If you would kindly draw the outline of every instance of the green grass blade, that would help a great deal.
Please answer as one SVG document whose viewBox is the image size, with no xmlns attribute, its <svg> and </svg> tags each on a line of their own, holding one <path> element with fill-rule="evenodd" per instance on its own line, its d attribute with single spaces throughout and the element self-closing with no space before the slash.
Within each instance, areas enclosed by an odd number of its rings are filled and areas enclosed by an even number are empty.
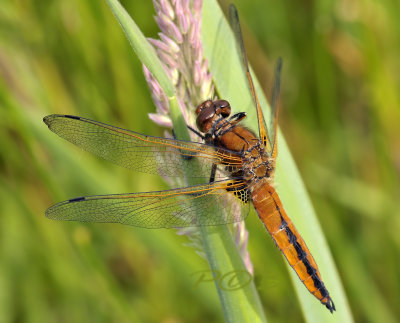
<svg viewBox="0 0 400 323">
<path fill-rule="evenodd" d="M 154 49 L 149 43 L 136 24 L 126 11 L 119 1 L 115 0 L 106 0 L 116 18 L 120 24 L 132 47 L 142 63 L 146 66 L 162 87 L 168 97 L 172 97 L 174 94 L 173 86 L 161 64 Z"/>
<path fill-rule="evenodd" d="M 325 283 L 335 303 L 337 311 L 332 315 L 308 292 L 291 268 L 288 266 L 294 281 L 296 291 L 305 317 L 308 322 L 323 322 L 327 321 L 352 322 L 352 317 L 345 293 L 324 236 L 299 173 L 282 135 L 279 133 L 278 143 L 279 147 L 279 155 L 277 163 L 277 174 L 276 178 L 277 188 L 285 208 L 307 243 L 317 262 Z M 212 0 L 205 0 L 203 6 L 203 23 L 202 27 L 204 52 L 209 61 L 216 87 L 221 98 L 229 100 L 235 112 L 242 111 L 248 111 L 248 121 L 252 124 L 256 124 L 256 116 L 243 72 L 240 60 L 236 53 L 236 47 L 234 37 L 230 30 L 229 25 L 216 1 Z M 262 108 L 268 106 L 266 99 L 257 81 L 254 80 Z M 264 115 L 270 115 L 265 110 Z"/>
<path fill-rule="evenodd" d="M 247 271 L 241 258 L 227 226 L 217 226 L 213 227 L 202 227 L 201 231 L 204 243 L 204 246 L 209 263 L 212 270 L 221 274 L 221 278 L 225 275 L 233 274 Z M 221 285 L 224 281 L 216 279 L 215 284 L 217 289 L 224 314 L 225 320 L 232 323 L 239 322 L 266 322 L 266 318 L 253 280 L 249 284 L 245 284 L 240 288 L 236 290 L 227 290 Z"/>
<path fill-rule="evenodd" d="M 166 94 L 169 100 L 171 111 L 171 115 L 177 137 L 185 140 L 189 140 L 189 136 L 187 128 L 179 109 L 176 99 L 173 85 L 170 81 L 170 79 L 167 75 L 155 51 L 136 24 L 118 0 L 106 0 L 112 11 L 122 28 L 136 54 L 140 60 L 149 70 L 156 79 Z"/>
<path fill-rule="evenodd" d="M 134 22 L 117 0 L 107 0 L 112 10 L 122 27 L 131 44 L 139 58 L 147 67 L 157 79 L 169 98 L 172 118 L 175 132 L 179 138 L 185 139 L 189 139 L 188 132 L 185 121 L 180 113 L 177 101 L 173 91 L 169 88 L 172 84 L 164 79 L 164 71 L 159 61 L 151 47 Z M 224 274 L 246 271 L 246 269 L 227 226 L 219 226 L 217 227 L 203 227 L 200 229 L 207 258 L 213 272 Z M 253 281 L 242 287 L 236 290 L 226 290 L 221 288 L 221 284 L 217 278 L 215 283 L 220 299 L 222 308 L 227 322 L 267 322 L 255 287 Z M 216 205 L 214 214 L 221 212 Z M 188 184 L 197 184 L 191 182 Z"/>
</svg>

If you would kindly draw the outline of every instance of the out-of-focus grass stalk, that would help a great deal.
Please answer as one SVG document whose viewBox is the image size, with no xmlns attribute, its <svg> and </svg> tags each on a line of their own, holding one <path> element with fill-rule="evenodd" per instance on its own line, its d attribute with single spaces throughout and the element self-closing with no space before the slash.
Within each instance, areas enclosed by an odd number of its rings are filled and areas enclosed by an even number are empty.
<svg viewBox="0 0 400 323">
<path fill-rule="evenodd" d="M 237 290 L 226 290 L 221 287 L 217 273 L 223 274 L 246 271 L 246 268 L 229 230 L 227 226 L 219 226 L 217 227 L 201 227 L 201 233 L 205 252 L 211 268 L 215 276 L 215 284 L 219 294 L 222 307 L 226 321 L 231 322 L 264 322 L 266 321 L 262 306 L 257 293 L 253 281 Z M 153 77 L 158 81 L 168 98 L 171 114 L 170 114 L 176 135 L 182 139 L 190 139 L 186 126 L 186 122 L 180 113 L 178 113 L 178 103 L 176 93 L 171 93 L 171 83 L 166 79 L 160 62 L 153 49 L 124 9 L 117 0 L 107 0 L 108 3 L 114 14 L 121 25 L 126 35 L 139 58 L 151 72 Z M 218 206 L 214 209 L 218 213 Z M 157 68 L 152 68 L 153 63 Z M 196 184 L 189 181 L 188 184 Z"/>
</svg>

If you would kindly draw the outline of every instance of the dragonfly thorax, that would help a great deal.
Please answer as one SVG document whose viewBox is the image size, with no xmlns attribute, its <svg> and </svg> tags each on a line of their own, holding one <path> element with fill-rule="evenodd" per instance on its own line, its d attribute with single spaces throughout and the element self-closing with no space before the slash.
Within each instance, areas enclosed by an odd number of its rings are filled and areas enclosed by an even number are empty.
<svg viewBox="0 0 400 323">
<path fill-rule="evenodd" d="M 274 166 L 273 158 L 269 157 L 266 152 L 265 147 L 259 140 L 256 144 L 246 151 L 244 153 L 244 157 L 242 169 L 243 174 L 243 178 L 250 184 L 254 183 L 265 177 L 268 182 L 273 182 Z"/>
<path fill-rule="evenodd" d="M 206 100 L 196 108 L 197 120 L 197 127 L 205 134 L 204 138 L 207 144 L 226 149 L 243 155 L 241 168 L 227 166 L 226 170 L 234 177 L 240 177 L 250 184 L 257 181 L 262 178 L 267 178 L 267 180 L 272 182 L 274 167 L 273 159 L 266 152 L 265 146 L 252 130 L 251 130 L 239 124 L 246 116 L 245 112 L 238 113 L 230 117 L 231 109 L 229 102 L 225 100 Z M 226 159 L 229 160 L 229 155 Z"/>
</svg>

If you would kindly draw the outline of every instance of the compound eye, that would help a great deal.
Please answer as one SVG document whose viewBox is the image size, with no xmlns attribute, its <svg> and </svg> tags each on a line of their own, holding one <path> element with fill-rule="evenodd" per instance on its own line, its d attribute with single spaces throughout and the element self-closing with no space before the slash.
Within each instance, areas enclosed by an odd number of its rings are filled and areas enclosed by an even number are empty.
<svg viewBox="0 0 400 323">
<path fill-rule="evenodd" d="M 201 111 L 204 107 L 204 106 L 203 102 L 202 104 L 198 105 L 195 111 L 196 115 L 199 115 Z"/>
<path fill-rule="evenodd" d="M 200 131 L 205 132 L 207 132 L 211 127 L 213 119 L 215 115 L 215 112 L 214 107 L 211 103 L 213 103 L 210 101 L 210 104 L 205 105 L 200 111 L 197 117 L 196 122 L 198 127 Z"/>
<path fill-rule="evenodd" d="M 198 105 L 195 111 L 196 115 L 199 115 L 200 113 L 204 108 L 209 107 L 212 103 L 212 101 L 211 100 L 207 100 Z"/>
<path fill-rule="evenodd" d="M 231 108 L 229 102 L 225 100 L 218 100 L 214 102 L 215 107 L 216 107 L 218 112 L 217 113 L 221 115 L 221 116 L 225 118 L 229 116 L 231 113 Z"/>
<path fill-rule="evenodd" d="M 200 131 L 204 133 L 207 133 L 212 126 L 213 120 L 213 115 L 205 115 L 204 113 L 200 115 L 199 115 L 196 121 L 197 126 Z"/>
</svg>

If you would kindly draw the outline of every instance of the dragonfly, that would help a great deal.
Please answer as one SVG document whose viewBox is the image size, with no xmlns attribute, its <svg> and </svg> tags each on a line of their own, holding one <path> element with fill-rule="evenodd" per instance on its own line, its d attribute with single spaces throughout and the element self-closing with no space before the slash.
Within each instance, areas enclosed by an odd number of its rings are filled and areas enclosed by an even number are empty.
<svg viewBox="0 0 400 323">
<path fill-rule="evenodd" d="M 145 228 L 177 228 L 199 226 L 221 225 L 241 221 L 247 216 L 250 203 L 253 205 L 260 219 L 275 243 L 307 289 L 331 312 L 335 311 L 335 306 L 329 293 L 323 282 L 319 269 L 305 242 L 285 211 L 278 195 L 273 186 L 277 152 L 278 102 L 282 62 L 280 58 L 275 69 L 275 77 L 271 102 L 271 125 L 267 128 L 249 69 L 237 11 L 233 5 L 230 10 L 230 21 L 236 39 L 256 111 L 258 123 L 258 133 L 254 132 L 241 124 L 247 113 L 242 112 L 231 115 L 231 106 L 227 100 L 207 100 L 199 104 L 195 111 L 197 116 L 196 123 L 198 130 L 187 127 L 201 138 L 203 142 L 196 142 L 151 136 L 117 127 L 78 116 L 54 114 L 44 117 L 43 121 L 52 132 L 81 148 L 104 159 L 131 170 L 172 177 L 181 177 L 203 181 L 203 183 L 186 187 L 160 191 L 90 196 L 73 198 L 56 204 L 47 209 L 46 216 L 51 219 L 70 221 L 118 223 Z M 215 212 L 216 205 L 225 212 Z M 242 212 L 236 212 L 238 204 Z"/>
</svg>

